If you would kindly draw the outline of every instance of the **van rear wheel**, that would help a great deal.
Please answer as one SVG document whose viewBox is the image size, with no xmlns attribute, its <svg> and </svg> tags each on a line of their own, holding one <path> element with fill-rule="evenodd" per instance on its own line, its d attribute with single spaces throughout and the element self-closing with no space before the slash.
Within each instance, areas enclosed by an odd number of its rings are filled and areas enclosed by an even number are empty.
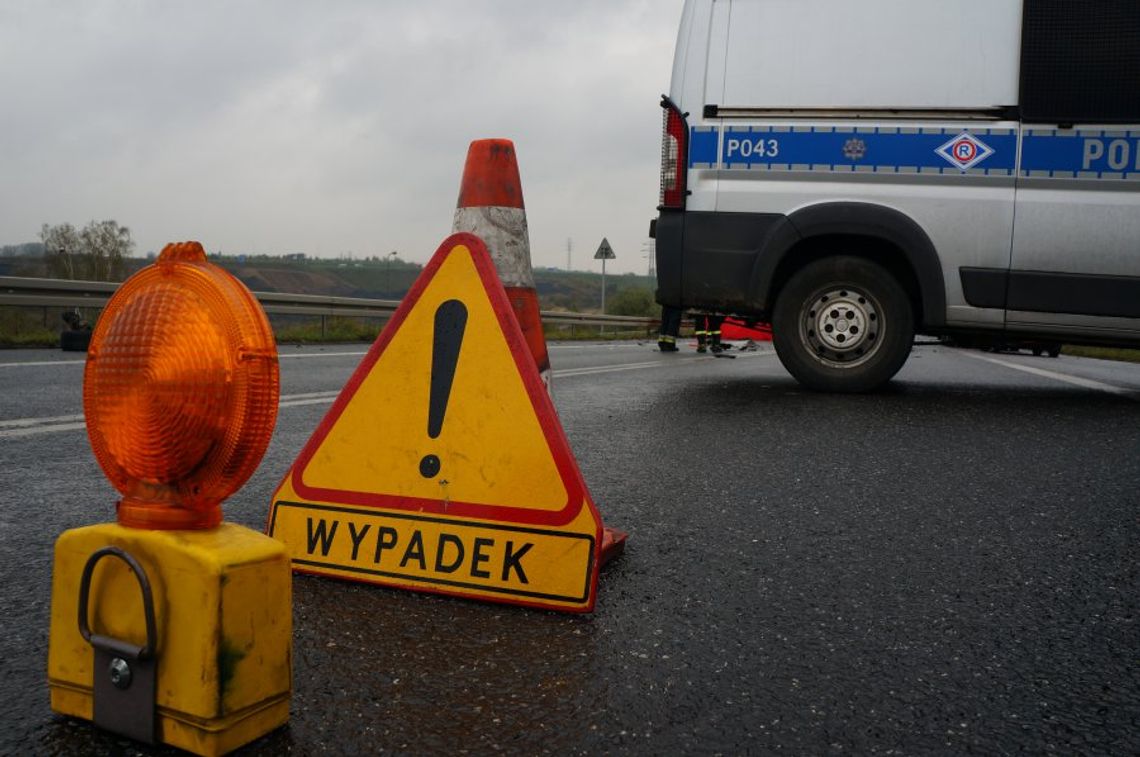
<svg viewBox="0 0 1140 757">
<path fill-rule="evenodd" d="M 773 312 L 773 340 L 776 351 L 785 368 L 804 386 L 817 391 L 840 392 L 866 392 L 879 388 L 895 375 L 909 355 L 914 336 L 914 317 L 908 297 L 899 282 L 883 267 L 866 259 L 849 256 L 834 256 L 813 262 L 794 274 L 779 294 Z"/>
</svg>

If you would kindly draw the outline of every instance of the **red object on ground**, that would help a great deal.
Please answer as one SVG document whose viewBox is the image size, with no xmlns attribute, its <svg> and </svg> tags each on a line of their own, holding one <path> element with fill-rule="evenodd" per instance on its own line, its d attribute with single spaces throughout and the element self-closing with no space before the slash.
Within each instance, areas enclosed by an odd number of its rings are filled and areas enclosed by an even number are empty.
<svg viewBox="0 0 1140 757">
<path fill-rule="evenodd" d="M 624 551 L 625 543 L 628 537 L 628 533 L 608 526 L 603 526 L 602 540 L 599 559 L 599 567 L 603 567 L 611 560 L 621 555 Z"/>
<path fill-rule="evenodd" d="M 755 323 L 751 327 L 741 320 L 736 318 L 726 318 L 721 327 L 721 340 L 738 340 L 771 341 L 772 333 L 770 324 L 762 323 Z"/>
</svg>

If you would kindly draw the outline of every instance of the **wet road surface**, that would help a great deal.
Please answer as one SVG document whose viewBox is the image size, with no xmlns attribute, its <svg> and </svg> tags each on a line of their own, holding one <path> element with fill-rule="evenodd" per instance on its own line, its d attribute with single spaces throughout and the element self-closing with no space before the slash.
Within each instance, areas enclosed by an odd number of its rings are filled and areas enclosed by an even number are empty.
<svg viewBox="0 0 1140 757">
<path fill-rule="evenodd" d="M 919 347 L 887 392 L 862 398 L 802 393 L 768 350 L 725 361 L 627 344 L 553 346 L 556 404 L 582 471 L 607 524 L 630 531 L 628 551 L 600 575 L 598 609 L 590 616 L 561 615 L 302 576 L 294 578 L 294 689 L 291 724 L 242 750 L 247 755 L 400 753 L 645 754 L 1028 752 L 1119 754 L 1140 752 L 1140 521 L 1140 368 L 1065 357 L 991 356 L 933 346 Z M 82 366 L 68 353 L 22 351 L 0 354 L 0 577 L 3 595 L 0 754 L 163 754 L 50 713 L 45 679 L 52 542 L 63 529 L 113 519 L 114 495 L 92 458 L 80 423 Z M 283 348 L 283 403 L 275 438 L 257 475 L 224 507 L 228 520 L 261 530 L 274 487 L 363 353 L 362 347 Z"/>
</svg>

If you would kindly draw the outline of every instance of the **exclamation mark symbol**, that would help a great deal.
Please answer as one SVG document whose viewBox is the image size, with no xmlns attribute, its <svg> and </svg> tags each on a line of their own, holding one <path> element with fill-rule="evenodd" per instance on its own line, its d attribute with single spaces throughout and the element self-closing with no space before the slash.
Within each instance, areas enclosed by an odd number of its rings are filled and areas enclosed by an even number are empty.
<svg viewBox="0 0 1140 757">
<path fill-rule="evenodd" d="M 435 314 L 427 432 L 430 439 L 436 439 L 440 435 L 448 404 L 468 315 L 467 307 L 460 301 L 452 299 L 440 304 Z M 438 456 L 429 453 L 420 460 L 419 471 L 424 478 L 433 478 L 440 472 L 441 464 Z"/>
</svg>

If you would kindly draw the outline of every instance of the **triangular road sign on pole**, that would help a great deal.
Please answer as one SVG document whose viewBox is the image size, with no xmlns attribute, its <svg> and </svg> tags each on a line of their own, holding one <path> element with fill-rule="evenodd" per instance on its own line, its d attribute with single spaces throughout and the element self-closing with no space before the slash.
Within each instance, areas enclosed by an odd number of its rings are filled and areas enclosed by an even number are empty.
<svg viewBox="0 0 1140 757">
<path fill-rule="evenodd" d="M 604 237 L 593 259 L 600 259 L 602 262 L 602 279 L 601 310 L 603 315 L 606 311 L 606 285 L 605 281 L 606 275 L 606 261 L 617 258 L 606 237 Z"/>
</svg>

